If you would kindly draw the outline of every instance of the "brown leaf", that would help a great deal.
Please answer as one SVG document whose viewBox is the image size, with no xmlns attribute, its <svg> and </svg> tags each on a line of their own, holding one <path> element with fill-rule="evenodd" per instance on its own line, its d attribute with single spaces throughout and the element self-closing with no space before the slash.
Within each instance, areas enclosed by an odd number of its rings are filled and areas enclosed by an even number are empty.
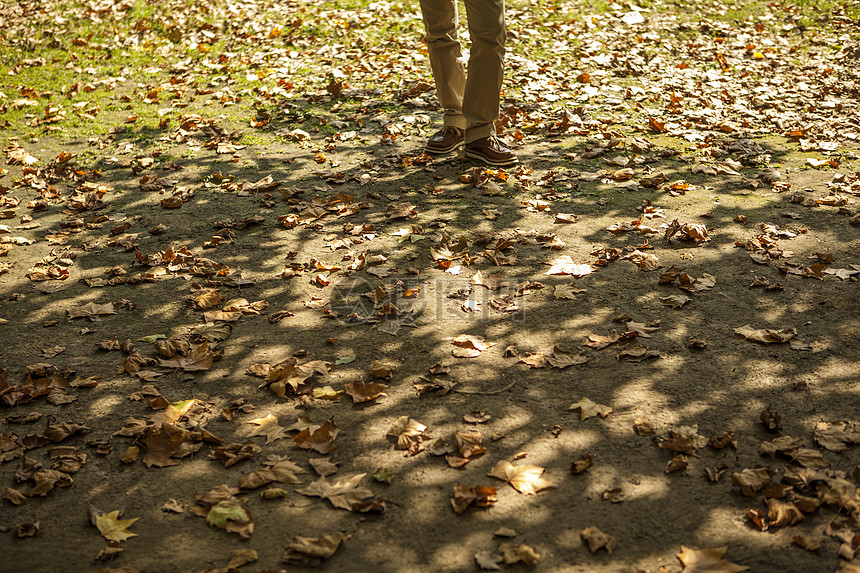
<svg viewBox="0 0 860 573">
<path fill-rule="evenodd" d="M 453 339 L 452 344 L 456 347 L 453 351 L 453 356 L 460 357 L 473 358 L 478 357 L 480 353 L 496 345 L 496 343 L 486 343 L 484 337 L 462 334 Z"/>
<path fill-rule="evenodd" d="M 603 547 L 610 555 L 617 545 L 617 538 L 608 534 L 593 526 L 591 526 L 584 529 L 580 534 L 583 540 L 587 542 L 590 552 L 594 553 Z"/>
<path fill-rule="evenodd" d="M 740 488 L 743 495 L 753 497 L 765 487 L 769 484 L 774 471 L 767 467 L 759 467 L 755 468 L 748 468 L 744 469 L 740 472 L 733 473 L 731 477 L 732 485 Z"/>
<path fill-rule="evenodd" d="M 820 419 L 816 424 L 814 431 L 814 439 L 816 443 L 828 450 L 836 452 L 846 451 L 850 445 L 856 444 L 860 444 L 860 430 L 856 423 L 843 420 L 838 422 L 827 422 Z"/>
<path fill-rule="evenodd" d="M 113 303 L 96 304 L 93 301 L 82 306 L 73 307 L 68 310 L 69 319 L 82 318 L 87 318 L 91 321 L 98 321 L 100 316 L 117 314 L 114 309 Z"/>
<path fill-rule="evenodd" d="M 614 328 L 605 336 L 599 335 L 589 332 L 588 335 L 588 341 L 584 345 L 596 349 L 602 349 L 619 341 L 622 338 Z"/>
<path fill-rule="evenodd" d="M 502 552 L 503 557 L 505 564 L 509 565 L 517 563 L 523 563 L 529 566 L 534 566 L 540 563 L 540 554 L 531 546 L 525 544 L 515 545 L 507 542 L 499 545 L 498 550 Z"/>
<path fill-rule="evenodd" d="M 351 397 L 356 404 L 368 402 L 386 394 L 383 391 L 389 386 L 379 383 L 366 383 L 361 380 L 351 382 L 344 383 L 344 392 Z"/>
<path fill-rule="evenodd" d="M 307 488 L 295 490 L 302 495 L 319 497 L 329 500 L 334 507 L 353 511 L 355 506 L 362 501 L 373 496 L 373 492 L 367 487 L 360 486 L 360 483 L 367 474 L 361 473 L 344 480 L 339 481 L 332 485 L 323 477 L 313 482 Z"/>
<path fill-rule="evenodd" d="M 297 536 L 295 542 L 289 544 L 281 561 L 291 565 L 319 567 L 324 560 L 332 556 L 342 543 L 350 539 L 349 535 L 338 533 L 325 535 L 318 537 L 307 537 Z"/>
<path fill-rule="evenodd" d="M 785 343 L 798 334 L 795 328 L 790 328 L 781 330 L 769 329 L 755 329 L 746 324 L 745 326 L 734 329 L 735 333 L 747 340 L 758 342 L 765 344 L 776 343 Z"/>
<path fill-rule="evenodd" d="M 767 500 L 768 508 L 768 516 L 771 527 L 780 527 L 793 525 L 803 520 L 804 516 L 794 503 L 784 501 L 772 498 Z"/>
<path fill-rule="evenodd" d="M 584 472 L 588 469 L 593 466 L 593 457 L 590 455 L 585 455 L 571 463 L 570 469 L 571 473 L 576 474 L 580 474 Z"/>
<path fill-rule="evenodd" d="M 336 449 L 333 443 L 339 431 L 331 419 L 329 419 L 321 426 L 313 431 L 309 428 L 301 431 L 293 438 L 293 442 L 299 447 L 305 449 L 311 449 L 323 455 L 330 453 Z"/>
</svg>

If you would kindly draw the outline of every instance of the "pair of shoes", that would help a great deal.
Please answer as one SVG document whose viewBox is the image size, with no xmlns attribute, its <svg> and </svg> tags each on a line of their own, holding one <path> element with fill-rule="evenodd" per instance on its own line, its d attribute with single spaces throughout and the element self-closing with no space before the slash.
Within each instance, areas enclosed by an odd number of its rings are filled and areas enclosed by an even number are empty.
<svg viewBox="0 0 860 573">
<path fill-rule="evenodd" d="M 470 142 L 465 145 L 465 153 L 466 157 L 480 160 L 489 165 L 502 167 L 517 164 L 519 160 L 513 151 L 505 146 L 497 137 L 493 135 Z"/>
<path fill-rule="evenodd" d="M 465 130 L 453 126 L 446 126 L 431 136 L 425 147 L 426 154 L 446 154 L 456 149 L 463 144 L 465 136 Z"/>
</svg>

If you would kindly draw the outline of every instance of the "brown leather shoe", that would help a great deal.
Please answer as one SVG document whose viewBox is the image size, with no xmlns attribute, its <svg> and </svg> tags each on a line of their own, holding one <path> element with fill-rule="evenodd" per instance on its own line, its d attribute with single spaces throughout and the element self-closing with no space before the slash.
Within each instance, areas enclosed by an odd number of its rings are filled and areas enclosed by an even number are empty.
<svg viewBox="0 0 860 573">
<path fill-rule="evenodd" d="M 502 167 L 513 165 L 519 163 L 518 159 L 512 150 L 508 148 L 495 136 L 489 136 L 470 142 L 465 145 L 465 153 L 466 157 L 480 160 L 490 165 Z"/>
<path fill-rule="evenodd" d="M 425 152 L 429 154 L 447 154 L 456 149 L 463 144 L 465 135 L 464 130 L 453 126 L 446 126 L 431 136 L 425 147 Z"/>
</svg>

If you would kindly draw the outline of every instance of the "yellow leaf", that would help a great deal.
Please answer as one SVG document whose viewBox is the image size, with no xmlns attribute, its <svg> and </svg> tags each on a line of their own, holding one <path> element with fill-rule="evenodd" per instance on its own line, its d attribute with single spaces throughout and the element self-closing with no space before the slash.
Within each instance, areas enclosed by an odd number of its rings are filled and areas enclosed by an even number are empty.
<svg viewBox="0 0 860 573">
<path fill-rule="evenodd" d="M 127 528 L 132 524 L 138 520 L 138 518 L 128 519 L 119 519 L 119 511 L 114 511 L 108 513 L 96 516 L 96 526 L 104 537 L 110 541 L 120 542 L 137 535 L 128 531 Z"/>
<path fill-rule="evenodd" d="M 541 467 L 527 464 L 515 466 L 506 460 L 499 461 L 488 475 L 500 479 L 509 483 L 518 491 L 523 494 L 532 495 L 543 489 L 554 487 L 554 485 L 540 477 L 546 469 Z"/>
<path fill-rule="evenodd" d="M 612 411 L 612 408 L 608 406 L 594 403 L 593 401 L 585 397 L 583 397 L 580 401 L 571 405 L 568 410 L 580 409 L 581 422 L 582 421 L 598 415 L 602 418 L 606 418 Z"/>
</svg>

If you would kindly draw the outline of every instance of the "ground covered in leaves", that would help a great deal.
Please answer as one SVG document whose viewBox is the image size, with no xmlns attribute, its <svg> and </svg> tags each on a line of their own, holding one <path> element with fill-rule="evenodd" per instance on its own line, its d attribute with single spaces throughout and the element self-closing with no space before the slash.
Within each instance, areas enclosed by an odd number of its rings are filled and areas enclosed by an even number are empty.
<svg viewBox="0 0 860 573">
<path fill-rule="evenodd" d="M 21 571 L 277 571 L 319 566 L 332 571 L 501 571 L 860 571 L 859 346 L 860 147 L 858 5 L 805 2 L 789 4 L 511 2 L 508 70 L 499 132 L 522 158 L 519 167 L 503 170 L 422 154 L 423 141 L 440 125 L 416 3 L 106 0 L 0 3 L 0 127 L 5 165 L 0 172 L 0 450 L 2 569 Z"/>
</svg>

